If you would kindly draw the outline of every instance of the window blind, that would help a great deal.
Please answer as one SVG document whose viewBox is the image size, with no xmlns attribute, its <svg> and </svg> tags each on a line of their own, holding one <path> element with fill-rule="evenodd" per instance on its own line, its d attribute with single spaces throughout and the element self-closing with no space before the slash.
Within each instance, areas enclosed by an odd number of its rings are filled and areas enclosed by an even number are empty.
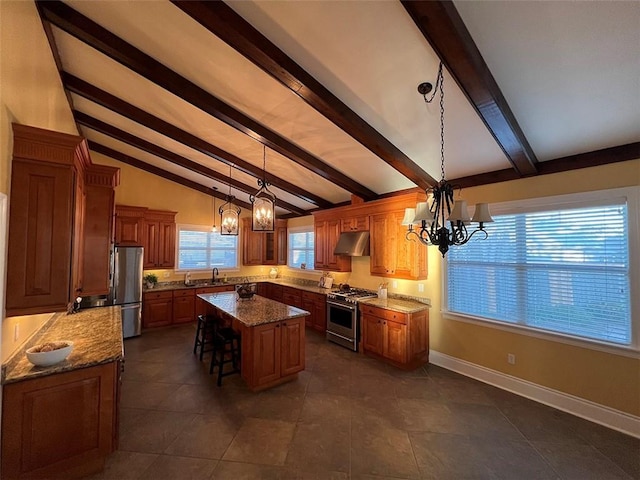
<svg viewBox="0 0 640 480">
<path fill-rule="evenodd" d="M 485 240 L 472 240 L 464 246 L 451 248 L 447 256 L 447 299 L 449 311 L 514 324 L 519 324 L 580 337 L 627 345 L 631 344 L 631 313 L 627 205 L 622 201 L 615 205 L 601 205 L 494 216 L 495 223 L 489 225 L 489 237 Z"/>
<path fill-rule="evenodd" d="M 178 231 L 178 269 L 185 270 L 211 269 L 215 267 L 220 268 L 237 268 L 238 264 L 237 242 L 238 236 L 224 236 L 219 234 L 219 232 L 212 232 L 210 227 L 191 227 L 179 226 Z"/>
<path fill-rule="evenodd" d="M 313 269 L 314 265 L 314 231 L 304 230 L 290 230 L 288 240 L 288 266 L 295 268 L 301 268 L 303 263 L 307 269 Z"/>
</svg>

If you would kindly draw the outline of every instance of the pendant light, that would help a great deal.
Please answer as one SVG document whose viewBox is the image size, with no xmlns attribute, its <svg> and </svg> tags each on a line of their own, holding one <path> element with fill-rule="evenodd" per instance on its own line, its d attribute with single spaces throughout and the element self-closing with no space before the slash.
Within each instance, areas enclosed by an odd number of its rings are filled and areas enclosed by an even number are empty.
<svg viewBox="0 0 640 480">
<path fill-rule="evenodd" d="M 429 83 L 421 83 L 418 87 L 418 92 L 423 96 L 425 103 L 430 104 L 439 88 L 440 94 L 440 133 L 441 179 L 434 187 L 427 189 L 426 193 L 431 199 L 431 203 L 425 202 L 418 203 L 415 209 L 407 209 L 401 225 L 408 225 L 407 239 L 417 238 L 420 242 L 426 245 L 436 245 L 444 258 L 450 246 L 458 246 L 466 244 L 476 232 L 483 232 L 485 240 L 489 235 L 484 227 L 485 223 L 493 222 L 487 203 L 481 203 L 477 205 L 473 218 L 469 217 L 466 201 L 460 199 L 454 202 L 454 190 L 460 190 L 459 186 L 452 185 L 445 179 L 444 156 L 444 105 L 443 66 L 440 62 L 435 88 L 431 98 L 426 97 L 434 87 Z M 466 227 L 472 222 L 476 222 L 478 225 L 470 234 Z"/>
<path fill-rule="evenodd" d="M 236 198 L 231 195 L 231 177 L 233 165 L 230 165 L 229 184 L 229 191 L 226 197 L 226 202 L 219 208 L 219 212 L 221 220 L 221 226 L 220 235 L 232 235 L 237 236 L 239 229 L 239 216 L 241 209 L 232 202 Z"/>
<path fill-rule="evenodd" d="M 212 196 L 213 200 L 213 216 L 212 214 L 213 220 L 213 224 L 211 230 L 212 234 L 217 232 L 216 219 L 216 199 L 215 192 L 217 191 L 217 187 L 213 186 L 212 188 L 213 192 Z"/>
<path fill-rule="evenodd" d="M 268 188 L 269 184 L 266 179 L 266 146 L 263 145 L 263 178 L 258 180 L 259 190 L 249 198 L 252 205 L 252 231 L 273 232 L 275 224 L 275 209 L 276 197 Z"/>
</svg>

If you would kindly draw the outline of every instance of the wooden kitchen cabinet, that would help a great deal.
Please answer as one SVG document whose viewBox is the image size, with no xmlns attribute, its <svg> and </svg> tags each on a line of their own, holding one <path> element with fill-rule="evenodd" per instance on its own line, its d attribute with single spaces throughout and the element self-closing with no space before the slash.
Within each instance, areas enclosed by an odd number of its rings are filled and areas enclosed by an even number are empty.
<svg viewBox="0 0 640 480">
<path fill-rule="evenodd" d="M 250 388 L 254 390 L 260 390 L 279 383 L 303 370 L 305 365 L 305 339 L 304 318 L 296 318 L 283 321 L 242 328 L 242 358 L 241 363 L 242 375 Z"/>
<path fill-rule="evenodd" d="M 413 313 L 403 313 L 364 304 L 361 304 L 362 344 L 364 353 L 381 358 L 398 367 L 406 369 L 412 369 L 427 362 L 429 350 L 428 309 L 421 310 Z"/>
<path fill-rule="evenodd" d="M 3 385 L 2 430 L 2 477 L 8 479 L 55 478 L 75 478 L 94 473 L 103 468 L 105 458 L 117 447 L 117 422 L 120 362 L 112 362 L 105 364 Z"/>
<path fill-rule="evenodd" d="M 287 264 L 287 221 L 276 219 L 275 232 L 254 232 L 251 228 L 251 218 L 243 218 L 242 223 L 243 265 L 264 265 Z"/>
<path fill-rule="evenodd" d="M 282 298 L 281 302 L 298 308 L 302 308 L 302 298 L 300 290 L 292 287 L 286 286 L 282 286 Z"/>
<path fill-rule="evenodd" d="M 142 207 L 123 205 L 116 205 L 115 228 L 115 244 L 127 246 L 142 246 L 144 242 L 143 238 L 144 218 L 146 208 Z"/>
<path fill-rule="evenodd" d="M 143 328 L 151 328 L 171 325 L 173 317 L 173 291 L 169 290 L 160 292 L 143 292 L 142 319 L 142 324 Z"/>
<path fill-rule="evenodd" d="M 115 207 L 114 201 L 115 195 L 115 188 L 119 182 L 119 168 L 97 165 L 93 165 L 87 169 L 85 176 L 85 188 L 84 243 L 83 271 L 82 275 L 83 283 L 82 292 L 83 296 L 96 295 L 105 295 L 109 293 L 111 268 L 111 240 L 113 235 Z"/>
<path fill-rule="evenodd" d="M 84 216 L 84 170 L 90 163 L 89 152 L 85 141 L 80 137 L 21 125 L 13 124 L 14 134 L 7 256 L 6 316 L 63 311 L 82 289 L 83 232 L 82 227 Z"/>
<path fill-rule="evenodd" d="M 195 296 L 196 290 L 192 288 L 173 290 L 173 309 L 172 324 L 176 324 L 187 323 L 195 321 Z"/>
<path fill-rule="evenodd" d="M 175 265 L 175 251 L 176 231 L 175 216 L 177 212 L 150 210 L 146 210 L 144 217 L 143 240 L 143 247 L 145 248 L 144 263 L 144 269 L 157 268 L 173 268 Z"/>
<path fill-rule="evenodd" d="M 427 279 L 427 247 L 416 240 L 406 240 L 406 226 L 400 225 L 404 214 L 404 210 L 397 210 L 371 216 L 370 227 L 370 271 L 371 275 L 414 280 Z"/>
<path fill-rule="evenodd" d="M 346 217 L 341 219 L 341 232 L 360 231 L 369 231 L 370 227 L 370 219 L 369 215 L 364 215 L 352 216 Z"/>
<path fill-rule="evenodd" d="M 310 314 L 307 318 L 307 326 L 322 333 L 326 333 L 326 296 L 321 294 L 306 291 L 302 291 L 302 308 L 305 310 L 310 312 Z"/>
<path fill-rule="evenodd" d="M 317 216 L 314 219 L 314 240 L 315 244 L 314 269 L 319 270 L 325 270 L 337 272 L 351 272 L 351 257 L 340 255 L 337 256 L 333 254 L 341 232 L 341 220 L 337 218 L 331 218 L 327 219 Z"/>
</svg>

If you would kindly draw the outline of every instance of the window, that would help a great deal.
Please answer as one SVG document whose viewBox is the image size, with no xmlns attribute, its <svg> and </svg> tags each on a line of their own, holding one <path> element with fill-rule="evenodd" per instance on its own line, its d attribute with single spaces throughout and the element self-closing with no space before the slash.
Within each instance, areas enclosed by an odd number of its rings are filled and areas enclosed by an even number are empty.
<svg viewBox="0 0 640 480">
<path fill-rule="evenodd" d="M 228 269 L 238 267 L 238 236 L 223 236 L 218 232 L 211 232 L 211 227 L 179 225 L 178 230 L 178 270 L 209 270 L 215 267 Z"/>
<path fill-rule="evenodd" d="M 298 228 L 289 229 L 288 234 L 288 266 L 292 268 L 302 268 L 303 263 L 306 269 L 313 269 L 314 265 L 314 236 L 313 227 Z"/>
<path fill-rule="evenodd" d="M 560 203 L 566 196 L 550 200 L 498 206 L 494 210 L 495 223 L 489 225 L 489 238 L 485 240 L 472 240 L 464 246 L 450 249 L 447 256 L 446 279 L 448 312 L 554 332 L 585 339 L 592 339 L 627 346 L 633 345 L 631 281 L 630 245 L 637 245 L 637 217 L 633 201 L 628 205 L 626 197 L 609 200 L 596 199 L 592 197 L 589 201 Z"/>
</svg>

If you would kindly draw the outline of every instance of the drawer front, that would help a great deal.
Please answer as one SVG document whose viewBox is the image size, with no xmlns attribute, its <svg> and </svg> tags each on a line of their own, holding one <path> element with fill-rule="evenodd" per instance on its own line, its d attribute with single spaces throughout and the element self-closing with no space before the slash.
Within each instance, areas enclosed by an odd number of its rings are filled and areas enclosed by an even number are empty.
<svg viewBox="0 0 640 480">
<path fill-rule="evenodd" d="M 189 297 L 193 297 L 195 294 L 195 290 L 190 288 L 185 289 L 173 290 L 173 298 Z"/>
<path fill-rule="evenodd" d="M 299 303 L 301 302 L 301 297 L 298 295 L 293 294 L 289 293 L 284 293 L 283 296 L 283 303 L 294 306 Z"/>
<path fill-rule="evenodd" d="M 407 314 L 402 313 L 391 310 L 376 307 L 368 305 L 361 305 L 360 309 L 362 313 L 379 317 L 387 320 L 394 321 L 399 323 L 406 324 L 407 322 Z"/>
<path fill-rule="evenodd" d="M 173 291 L 169 290 L 168 291 L 156 292 L 144 292 L 143 295 L 143 301 L 153 300 L 168 299 L 172 299 L 173 297 Z"/>
<path fill-rule="evenodd" d="M 309 300 L 315 302 L 321 302 L 326 301 L 326 297 L 324 295 L 311 292 L 303 291 L 302 292 L 302 299 L 305 300 Z"/>
</svg>

